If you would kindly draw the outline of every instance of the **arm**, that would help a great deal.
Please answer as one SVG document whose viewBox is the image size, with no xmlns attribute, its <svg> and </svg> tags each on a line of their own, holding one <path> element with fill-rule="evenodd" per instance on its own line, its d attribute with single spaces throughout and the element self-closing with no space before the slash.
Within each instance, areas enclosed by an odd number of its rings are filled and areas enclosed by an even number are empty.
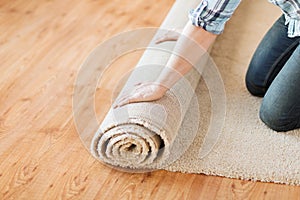
<svg viewBox="0 0 300 200">
<path fill-rule="evenodd" d="M 157 80 L 154 82 L 138 83 L 134 89 L 131 93 L 126 95 L 119 98 L 114 106 L 114 108 L 122 106 L 126 104 L 131 103 L 145 101 L 151 101 L 159 99 L 165 94 L 167 90 L 171 88 L 180 78 L 191 70 L 192 66 L 179 57 L 172 54 L 167 63 L 168 67 L 164 68 Z M 184 57 L 184 55 L 188 55 L 191 50 L 187 42 L 185 42 L 189 37 L 196 42 L 206 50 L 208 49 L 215 39 L 217 35 L 211 33 L 206 31 L 200 27 L 193 26 L 189 21 L 183 29 L 182 34 L 179 38 L 174 48 L 177 49 L 177 52 Z M 174 71 L 179 72 L 174 74 Z M 199 58 L 201 55 L 199 52 Z"/>
<path fill-rule="evenodd" d="M 241 0 L 202 0 L 198 7 L 189 13 L 190 21 L 185 26 L 175 46 L 175 51 L 184 57 L 190 53 L 189 45 L 185 42 L 186 38 L 190 38 L 199 44 L 206 52 L 218 34 L 222 33 L 225 25 L 239 4 Z M 114 108 L 122 106 L 129 103 L 147 101 L 151 101 L 159 99 L 165 94 L 167 90 L 173 86 L 184 74 L 191 70 L 192 66 L 189 65 L 177 56 L 171 55 L 168 61 L 167 65 L 161 73 L 156 82 L 137 83 L 134 89 L 130 93 L 118 98 L 114 106 Z M 173 37 L 168 40 L 161 37 L 157 42 L 158 43 L 165 41 L 173 41 L 177 39 L 173 34 Z M 198 58 L 202 57 L 200 53 Z M 174 73 L 175 71 L 179 73 Z"/>
<path fill-rule="evenodd" d="M 179 53 L 182 57 L 186 58 L 193 53 L 193 49 L 189 46 L 189 42 L 186 40 L 194 40 L 199 46 L 203 48 L 204 51 L 207 51 L 208 49 L 214 41 L 217 35 L 206 31 L 203 29 L 204 28 L 193 26 L 189 21 L 184 28 L 180 37 L 179 37 L 175 47 L 175 51 Z M 172 54 L 166 65 L 167 67 L 161 73 L 157 81 L 158 85 L 162 85 L 166 88 L 163 90 L 167 90 L 170 88 L 183 76 L 191 70 L 192 66 L 179 57 Z M 202 56 L 201 52 L 197 52 L 197 57 L 193 58 L 197 60 Z M 168 67 L 172 69 L 170 71 Z"/>
</svg>

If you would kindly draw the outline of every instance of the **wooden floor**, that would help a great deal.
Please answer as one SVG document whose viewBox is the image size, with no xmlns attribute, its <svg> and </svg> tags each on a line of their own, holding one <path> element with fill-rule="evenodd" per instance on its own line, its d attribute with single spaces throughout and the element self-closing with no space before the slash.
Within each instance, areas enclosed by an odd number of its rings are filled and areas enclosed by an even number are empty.
<svg viewBox="0 0 300 200">
<path fill-rule="evenodd" d="M 202 175 L 175 173 L 160 171 L 143 174 L 130 174 L 116 171 L 105 166 L 96 161 L 85 148 L 81 142 L 74 125 L 72 113 L 72 95 L 75 78 L 81 64 L 96 45 L 117 33 L 135 28 L 149 26 L 159 26 L 166 15 L 174 0 L 150 0 L 146 1 L 118 0 L 105 1 L 101 0 L 33 0 L 29 1 L 13 0 L 0 0 L 0 57 L 1 61 L 0 90 L 0 199 L 249 199 L 293 199 L 300 198 L 300 188 L 276 184 L 257 183 L 232 179 Z M 112 94 L 108 89 L 101 88 L 108 93 L 106 97 L 100 96 L 96 98 L 98 103 L 109 106 L 109 99 Z M 97 109 L 100 118 L 105 113 Z"/>
</svg>

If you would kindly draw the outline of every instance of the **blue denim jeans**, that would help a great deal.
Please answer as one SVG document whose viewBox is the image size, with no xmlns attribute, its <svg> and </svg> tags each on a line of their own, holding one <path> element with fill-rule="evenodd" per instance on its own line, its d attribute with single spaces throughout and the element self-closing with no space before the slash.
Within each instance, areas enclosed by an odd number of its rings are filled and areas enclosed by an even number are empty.
<svg viewBox="0 0 300 200">
<path fill-rule="evenodd" d="M 250 63 L 246 76 L 246 85 L 249 92 L 253 95 L 263 97 L 259 115 L 262 121 L 273 130 L 280 131 L 287 131 L 300 128 L 300 37 L 289 38 L 287 35 L 287 25 L 284 24 L 285 22 L 284 16 L 281 16 L 274 24 L 263 38 L 256 50 Z"/>
</svg>

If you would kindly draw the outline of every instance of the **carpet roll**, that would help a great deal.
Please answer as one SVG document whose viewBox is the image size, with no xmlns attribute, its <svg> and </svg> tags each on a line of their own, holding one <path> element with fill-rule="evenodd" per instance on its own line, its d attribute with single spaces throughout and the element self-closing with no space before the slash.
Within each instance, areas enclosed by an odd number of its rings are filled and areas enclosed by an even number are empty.
<svg viewBox="0 0 300 200">
<path fill-rule="evenodd" d="M 145 166 L 152 163 L 158 157 L 158 153 L 159 149 L 163 143 L 163 141 L 161 137 L 150 130 L 138 124 L 126 124 L 122 125 L 119 125 L 106 131 L 104 135 L 100 138 L 97 144 L 98 154 L 102 159 L 110 161 L 114 164 L 119 165 L 123 167 L 129 167 L 133 168 L 136 166 Z"/>
<path fill-rule="evenodd" d="M 258 115 L 261 99 L 250 95 L 244 84 L 247 67 L 257 45 L 264 33 L 282 13 L 266 1 L 259 1 L 254 2 L 243 1 L 228 24 L 226 30 L 215 42 L 211 54 L 215 60 L 208 61 L 199 83 L 197 73 L 184 77 L 190 83 L 184 86 L 180 80 L 161 100 L 149 103 L 140 103 L 132 104 L 116 110 L 110 109 L 100 126 L 95 122 L 94 109 L 89 109 L 94 102 L 93 97 L 96 83 L 95 72 L 103 71 L 105 65 L 97 63 L 113 59 L 104 53 L 103 48 L 97 48 L 83 66 L 77 84 L 74 103 L 74 113 L 76 124 L 83 142 L 90 147 L 95 157 L 110 165 L 130 169 L 152 169 L 159 166 L 168 171 L 214 175 L 256 181 L 281 183 L 293 185 L 300 185 L 300 129 L 283 133 L 273 131 L 262 123 Z M 166 52 L 173 49 L 174 41 L 157 45 L 162 51 L 147 50 L 136 68 L 124 86 L 128 88 L 136 81 L 153 80 L 160 72 L 159 68 L 150 66 L 164 66 L 169 56 Z M 191 1 L 176 1 L 172 10 L 178 9 L 175 17 L 168 15 L 164 28 L 170 28 L 174 25 L 180 28 L 184 24 L 182 14 L 186 17 L 185 8 L 194 6 L 188 5 Z M 149 31 L 145 30 L 131 38 L 143 38 Z M 192 90 L 196 84 L 196 97 L 185 90 Z M 143 44 L 145 48 L 153 36 Z M 153 48 L 157 47 L 151 42 L 149 46 Z M 144 41 L 134 39 L 131 41 L 140 42 Z M 91 145 L 92 135 L 96 132 Z M 126 36 L 123 45 L 128 40 Z M 199 124 L 198 128 L 193 126 Z M 249 17 L 253 13 L 257 14 Z"/>
<path fill-rule="evenodd" d="M 111 108 L 101 124 L 99 129 L 92 140 L 91 150 L 94 156 L 109 165 L 124 169 L 144 170 L 162 168 L 181 156 L 188 147 L 187 145 L 181 145 L 180 148 L 172 149 L 175 140 L 178 134 L 179 128 L 192 99 L 196 101 L 194 91 L 200 78 L 199 70 L 203 67 L 204 59 L 199 63 L 195 64 L 194 55 L 185 56 L 185 61 L 196 67 L 178 81 L 166 94 L 163 98 L 152 102 L 142 102 L 130 104 L 124 106 L 116 109 Z M 197 5 L 198 1 L 189 1 L 188 3 L 183 1 L 177 1 L 174 5 L 158 31 L 149 44 L 147 49 L 128 79 L 119 95 L 126 91 L 131 90 L 135 83 L 149 81 L 155 81 L 165 66 L 171 54 L 180 56 L 178 50 L 174 49 L 175 42 L 165 43 L 157 45 L 154 40 L 166 30 L 172 28 L 180 28 L 184 27 L 188 20 L 187 14 L 189 10 Z M 199 54 L 203 53 L 203 49 L 193 42 L 187 39 L 187 43 Z"/>
<path fill-rule="evenodd" d="M 171 149 L 176 138 L 182 121 L 193 97 L 195 97 L 194 90 L 201 75 L 193 70 L 181 80 L 173 87 L 169 90 L 163 98 L 152 102 L 142 102 L 130 104 L 115 109 L 111 108 L 107 114 L 95 136 L 92 141 L 92 151 L 95 157 L 108 164 L 123 169 L 128 170 L 132 169 L 137 170 L 145 170 L 161 168 L 169 164 L 184 153 L 188 146 L 182 146 L 173 152 L 170 160 Z M 140 70 L 135 69 L 130 78 L 139 77 L 148 70 Z"/>
</svg>

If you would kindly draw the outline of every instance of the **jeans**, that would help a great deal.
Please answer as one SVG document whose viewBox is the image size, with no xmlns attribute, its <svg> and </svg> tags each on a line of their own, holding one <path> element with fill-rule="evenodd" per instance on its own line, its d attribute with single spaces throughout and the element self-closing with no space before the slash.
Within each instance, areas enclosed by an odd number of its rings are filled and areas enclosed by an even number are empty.
<svg viewBox="0 0 300 200">
<path fill-rule="evenodd" d="M 281 16 L 273 25 L 264 37 L 257 48 L 250 63 L 246 76 L 246 86 L 249 92 L 253 95 L 263 97 L 263 100 L 260 109 L 259 115 L 262 121 L 270 128 L 277 131 L 287 131 L 300 128 L 300 37 L 289 38 L 287 35 L 287 25 L 284 24 L 285 22 L 284 16 Z"/>
</svg>

